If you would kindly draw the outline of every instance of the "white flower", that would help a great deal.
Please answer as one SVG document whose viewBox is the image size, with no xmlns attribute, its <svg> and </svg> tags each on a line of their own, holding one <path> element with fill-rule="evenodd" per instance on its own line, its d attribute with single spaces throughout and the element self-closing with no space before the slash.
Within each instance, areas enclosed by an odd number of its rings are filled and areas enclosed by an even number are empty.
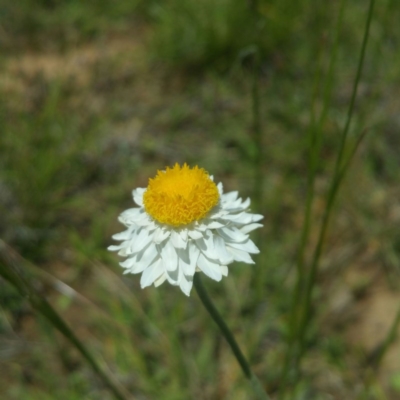
<svg viewBox="0 0 400 400">
<path fill-rule="evenodd" d="M 250 199 L 243 201 L 236 191 L 223 194 L 223 187 L 220 182 L 217 186 L 204 170 L 197 167 L 191 168 L 185 164 L 181 167 L 176 163 L 173 168 L 168 168 L 164 171 L 159 171 L 154 179 L 150 179 L 148 187 L 133 189 L 133 198 L 138 207 L 126 210 L 119 216 L 119 221 L 127 227 L 125 231 L 113 236 L 114 240 L 123 241 L 118 245 L 108 247 L 127 259 L 119 264 L 125 269 L 125 273 L 142 273 L 140 287 L 144 288 L 153 284 L 157 287 L 166 280 L 173 285 L 179 286 L 184 293 L 189 296 L 193 283 L 193 277 L 196 271 L 201 271 L 214 280 L 219 281 L 228 274 L 228 265 L 235 261 L 251 264 L 254 263 L 250 255 L 260 252 L 248 235 L 251 231 L 262 226 L 259 222 L 263 215 L 249 213 Z"/>
</svg>

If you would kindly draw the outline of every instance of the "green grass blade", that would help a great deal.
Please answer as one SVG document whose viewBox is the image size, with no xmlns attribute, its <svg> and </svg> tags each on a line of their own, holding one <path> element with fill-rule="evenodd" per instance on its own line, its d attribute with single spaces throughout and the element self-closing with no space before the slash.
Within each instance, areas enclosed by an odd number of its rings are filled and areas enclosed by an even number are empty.
<svg viewBox="0 0 400 400">
<path fill-rule="evenodd" d="M 374 4 L 374 0 L 370 0 L 369 7 L 363 41 L 362 45 L 350 103 L 346 121 L 341 137 L 340 146 L 336 161 L 333 179 L 329 190 L 327 202 L 325 209 L 317 244 L 314 253 L 309 274 L 307 283 L 303 308 L 303 314 L 298 333 L 299 343 L 299 353 L 295 364 L 298 365 L 305 351 L 305 335 L 310 321 L 311 311 L 311 302 L 313 289 L 315 285 L 319 262 L 325 240 L 328 226 L 334 203 L 341 183 L 345 174 L 349 167 L 349 162 L 346 162 L 343 168 L 342 167 L 345 150 L 349 129 L 353 114 L 356 95 L 364 61 L 365 52 L 369 35 L 369 29 L 372 19 Z M 356 145 L 352 153 L 353 154 L 358 145 Z M 364 135 L 361 135 L 358 144 Z"/>
<path fill-rule="evenodd" d="M 310 149 L 308 159 L 307 188 L 307 194 L 304 213 L 304 219 L 300 236 L 300 242 L 297 254 L 296 266 L 297 270 L 297 278 L 292 297 L 291 311 L 289 325 L 289 331 L 288 346 L 282 371 L 282 383 L 280 393 L 281 397 L 286 387 L 285 383 L 287 379 L 294 349 L 301 311 L 299 308 L 301 296 L 304 294 L 304 289 L 306 282 L 306 274 L 304 270 L 304 265 L 305 251 L 308 241 L 311 226 L 312 208 L 315 191 L 315 181 L 318 169 L 320 165 L 320 154 L 322 142 L 324 123 L 328 112 L 333 85 L 335 68 L 339 43 L 339 32 L 342 25 L 346 0 L 342 0 L 339 7 L 339 12 L 333 34 L 333 47 L 330 54 L 329 65 L 324 87 L 322 107 L 321 114 L 316 122 L 315 102 L 316 102 L 322 67 L 318 65 L 315 75 L 315 81 L 312 96 L 310 123 L 308 134 Z"/>
<path fill-rule="evenodd" d="M 65 322 L 47 301 L 23 275 L 9 247 L 0 239 L 0 276 L 16 288 L 23 297 L 27 299 L 33 308 L 43 316 L 75 347 L 102 381 L 109 389 L 118 400 L 125 400 L 128 398 L 103 370 L 87 349 Z"/>
</svg>

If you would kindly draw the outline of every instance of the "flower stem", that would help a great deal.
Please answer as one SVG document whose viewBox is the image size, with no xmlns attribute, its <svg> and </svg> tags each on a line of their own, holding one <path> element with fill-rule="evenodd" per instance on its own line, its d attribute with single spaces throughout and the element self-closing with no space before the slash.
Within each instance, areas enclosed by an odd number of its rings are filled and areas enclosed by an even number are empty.
<svg viewBox="0 0 400 400">
<path fill-rule="evenodd" d="M 231 348 L 246 377 L 250 380 L 259 399 L 270 400 L 258 378 L 253 373 L 248 362 L 242 352 L 233 335 L 211 300 L 201 280 L 200 274 L 196 273 L 194 276 L 194 286 L 200 299 L 214 321 L 218 326 Z"/>
</svg>

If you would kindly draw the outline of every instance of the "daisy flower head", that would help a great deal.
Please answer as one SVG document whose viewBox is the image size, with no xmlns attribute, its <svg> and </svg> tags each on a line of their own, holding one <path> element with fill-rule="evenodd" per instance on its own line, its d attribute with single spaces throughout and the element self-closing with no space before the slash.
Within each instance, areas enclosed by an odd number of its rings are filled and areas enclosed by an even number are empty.
<svg viewBox="0 0 400 400">
<path fill-rule="evenodd" d="M 235 261 L 253 264 L 250 254 L 260 253 L 258 249 L 249 237 L 249 232 L 262 226 L 259 222 L 263 215 L 249 213 L 250 199 L 243 201 L 235 191 L 224 194 L 222 184 L 215 184 L 212 177 L 203 169 L 197 166 L 190 168 L 186 163 L 182 166 L 176 164 L 172 167 L 158 172 L 154 178 L 150 179 L 147 188 L 138 188 L 133 191 L 133 198 L 138 207 L 128 209 L 120 215 L 119 220 L 128 229 L 113 236 L 120 244 L 108 247 L 127 259 L 119 264 L 125 269 L 125 273 L 142 273 L 140 282 L 142 288 L 152 285 L 158 286 L 167 280 L 172 285 L 179 286 L 184 293 L 189 296 L 193 283 L 193 277 L 196 272 L 202 272 L 212 279 L 218 281 L 228 274 L 228 265 Z"/>
</svg>

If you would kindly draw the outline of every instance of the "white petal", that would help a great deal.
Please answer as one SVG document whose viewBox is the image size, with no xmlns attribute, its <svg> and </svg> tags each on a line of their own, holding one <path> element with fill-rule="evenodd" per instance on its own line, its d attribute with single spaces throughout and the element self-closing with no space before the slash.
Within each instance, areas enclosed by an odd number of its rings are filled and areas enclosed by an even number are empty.
<svg viewBox="0 0 400 400">
<path fill-rule="evenodd" d="M 154 286 L 157 287 L 161 285 L 163 283 L 164 283 L 167 278 L 167 276 L 165 272 L 159 277 L 159 278 L 154 281 Z"/>
<path fill-rule="evenodd" d="M 123 244 L 124 245 L 118 253 L 119 256 L 128 257 L 126 256 L 132 255 L 132 252 L 126 243 L 125 241 Z"/>
<path fill-rule="evenodd" d="M 140 281 L 141 287 L 144 288 L 151 285 L 158 278 L 162 275 L 164 271 L 163 270 L 161 264 L 161 260 L 157 261 L 159 262 L 154 263 L 144 270 Z"/>
<path fill-rule="evenodd" d="M 133 194 L 133 198 L 136 204 L 142 207 L 143 207 L 143 195 L 146 190 L 146 188 L 138 188 L 134 190 L 133 189 L 132 196 Z"/>
<path fill-rule="evenodd" d="M 170 240 L 167 240 L 164 244 L 158 245 L 162 249 L 159 249 L 165 270 L 168 271 L 174 271 L 177 269 L 178 265 L 178 257 L 175 249 Z"/>
<path fill-rule="evenodd" d="M 176 249 L 178 257 L 178 268 L 183 271 L 184 274 L 189 276 L 194 274 L 194 268 L 192 268 L 190 261 L 189 253 L 189 249 L 188 248 L 186 249 Z"/>
<path fill-rule="evenodd" d="M 155 229 L 155 225 L 153 220 L 146 214 L 145 215 L 141 217 L 142 218 L 137 220 L 136 219 L 135 224 L 141 227 L 146 227 L 148 231 L 149 230 L 150 230 L 151 226 L 153 231 Z"/>
<path fill-rule="evenodd" d="M 250 199 L 248 199 L 243 202 L 241 198 L 237 199 L 238 200 L 227 202 L 223 202 L 222 205 L 223 209 L 229 211 L 230 213 L 234 213 L 244 211 L 249 208 L 250 203 Z"/>
<path fill-rule="evenodd" d="M 112 245 L 108 246 L 107 250 L 108 249 L 110 251 L 115 251 L 119 250 L 125 246 L 124 244 L 121 244 L 117 245 Z"/>
<path fill-rule="evenodd" d="M 200 254 L 198 260 L 197 266 L 201 269 L 201 271 L 214 280 L 219 281 L 222 279 L 222 275 L 221 271 L 220 266 L 219 264 L 215 263 L 208 259 L 202 254 Z"/>
<path fill-rule="evenodd" d="M 190 238 L 195 240 L 198 239 L 202 238 L 203 234 L 200 232 L 196 230 L 188 230 L 188 234 Z"/>
<path fill-rule="evenodd" d="M 127 258 L 125 261 L 118 263 L 124 268 L 129 269 L 133 267 L 133 266 L 136 262 L 136 255 L 135 255 L 132 257 Z M 130 272 L 132 271 L 127 271 Z"/>
<path fill-rule="evenodd" d="M 234 242 L 228 243 L 229 246 L 246 252 L 254 254 L 258 254 L 260 252 L 259 250 L 252 240 L 248 239 L 248 240 L 242 243 L 236 243 Z"/>
<path fill-rule="evenodd" d="M 227 248 L 228 252 L 230 252 L 233 256 L 236 261 L 250 264 L 254 264 L 254 261 L 253 261 L 248 253 L 244 251 L 237 249 L 233 248 L 228 245 Z"/>
<path fill-rule="evenodd" d="M 208 229 L 215 229 L 223 227 L 224 225 L 223 223 L 216 221 L 210 220 L 210 222 L 207 221 L 205 224 L 206 225 Z"/>
<path fill-rule="evenodd" d="M 113 235 L 112 238 L 115 240 L 128 240 L 131 236 L 134 229 L 133 225 L 126 230 L 124 231 Z"/>
<path fill-rule="evenodd" d="M 235 223 L 236 224 L 247 224 L 252 222 L 252 214 L 251 214 L 244 212 L 240 212 L 242 213 L 234 214 L 228 214 L 219 218 L 222 220 L 231 221 Z"/>
<path fill-rule="evenodd" d="M 203 233 L 204 232 L 208 229 L 207 226 L 207 225 L 202 222 L 197 222 L 196 226 L 196 230 Z"/>
<path fill-rule="evenodd" d="M 229 212 L 220 207 L 215 207 L 210 213 L 208 217 L 209 219 L 214 220 L 218 219 L 219 218 L 224 215 L 228 214 Z"/>
<path fill-rule="evenodd" d="M 207 246 L 205 242 L 203 235 L 201 238 L 194 240 L 194 242 L 199 249 L 199 250 L 203 251 L 207 251 Z"/>
<path fill-rule="evenodd" d="M 250 206 L 251 203 L 250 198 L 248 198 L 241 204 L 241 208 L 242 206 L 245 210 L 246 209 Z"/>
<path fill-rule="evenodd" d="M 170 230 L 166 229 L 162 227 L 158 227 L 155 231 L 154 233 L 153 240 L 156 244 L 158 244 L 164 241 L 170 234 Z"/>
<path fill-rule="evenodd" d="M 181 237 L 184 242 L 187 242 L 188 238 L 188 229 L 181 229 L 179 233 Z"/>
<path fill-rule="evenodd" d="M 172 230 L 171 233 L 171 241 L 174 247 L 177 248 L 186 248 L 187 244 L 187 241 L 184 241 L 179 233 L 174 230 Z"/>
<path fill-rule="evenodd" d="M 228 276 L 228 267 L 224 265 L 222 265 L 220 266 L 221 272 L 221 274 L 224 276 Z"/>
<path fill-rule="evenodd" d="M 254 223 L 252 223 L 239 228 L 242 233 L 246 234 L 258 228 L 263 226 L 262 224 Z"/>
<path fill-rule="evenodd" d="M 175 286 L 177 286 L 179 283 L 180 276 L 179 275 L 179 269 L 177 268 L 176 270 L 172 271 L 170 271 L 166 270 L 166 276 L 169 283 Z M 164 268 L 165 270 L 165 265 Z"/>
<path fill-rule="evenodd" d="M 119 215 L 122 217 L 124 217 L 129 218 L 127 217 L 135 218 L 142 214 L 143 214 L 144 211 L 143 208 L 139 207 L 134 207 L 124 211 Z"/>
<path fill-rule="evenodd" d="M 136 255 L 136 263 L 134 268 L 132 268 L 132 273 L 137 273 L 142 271 L 150 265 L 152 264 L 160 257 L 155 245 L 152 242 L 145 250 L 141 252 Z"/>
<path fill-rule="evenodd" d="M 232 263 L 234 260 L 233 256 L 229 253 L 226 249 L 225 241 L 218 235 L 216 233 L 213 237 L 215 250 L 218 255 L 218 258 L 221 263 L 225 265 L 228 264 Z"/>
<path fill-rule="evenodd" d="M 257 214 L 252 214 L 252 220 L 253 222 L 257 222 L 263 219 L 264 217 L 263 215 Z"/>
<path fill-rule="evenodd" d="M 217 231 L 224 240 L 230 242 L 242 242 L 248 239 L 248 236 L 235 227 L 229 228 L 228 227 L 224 227 L 224 228 L 217 229 Z"/>
<path fill-rule="evenodd" d="M 217 184 L 217 188 L 221 197 L 222 197 L 223 193 L 223 186 L 222 182 L 220 182 Z"/>
<path fill-rule="evenodd" d="M 119 217 L 119 221 L 128 226 L 137 223 L 137 221 L 144 220 L 149 220 L 149 217 L 143 208 L 132 208 L 123 212 Z"/>
<path fill-rule="evenodd" d="M 238 191 L 234 191 L 226 193 L 221 196 L 223 201 L 229 202 L 234 201 L 237 199 L 238 195 Z"/>
<path fill-rule="evenodd" d="M 184 294 L 188 296 L 189 296 L 193 285 L 193 278 L 191 277 L 188 278 L 184 276 L 182 276 L 182 278 L 180 281 L 180 287 Z"/>
<path fill-rule="evenodd" d="M 189 242 L 188 249 L 189 253 L 190 265 L 190 269 L 188 274 L 186 275 L 194 275 L 195 270 L 197 265 L 198 258 L 200 254 L 200 250 L 198 248 L 193 242 Z"/>
<path fill-rule="evenodd" d="M 138 232 L 138 234 L 132 238 L 130 242 L 130 246 L 132 253 L 135 253 L 140 251 L 149 244 L 152 239 L 152 237 L 146 229 L 142 228 L 136 232 Z"/>
<path fill-rule="evenodd" d="M 218 260 L 218 255 L 216 251 L 215 250 L 213 238 L 213 233 L 212 235 L 210 231 L 207 231 L 203 236 L 203 237 L 199 239 L 194 241 L 195 245 L 210 259 Z"/>
</svg>

